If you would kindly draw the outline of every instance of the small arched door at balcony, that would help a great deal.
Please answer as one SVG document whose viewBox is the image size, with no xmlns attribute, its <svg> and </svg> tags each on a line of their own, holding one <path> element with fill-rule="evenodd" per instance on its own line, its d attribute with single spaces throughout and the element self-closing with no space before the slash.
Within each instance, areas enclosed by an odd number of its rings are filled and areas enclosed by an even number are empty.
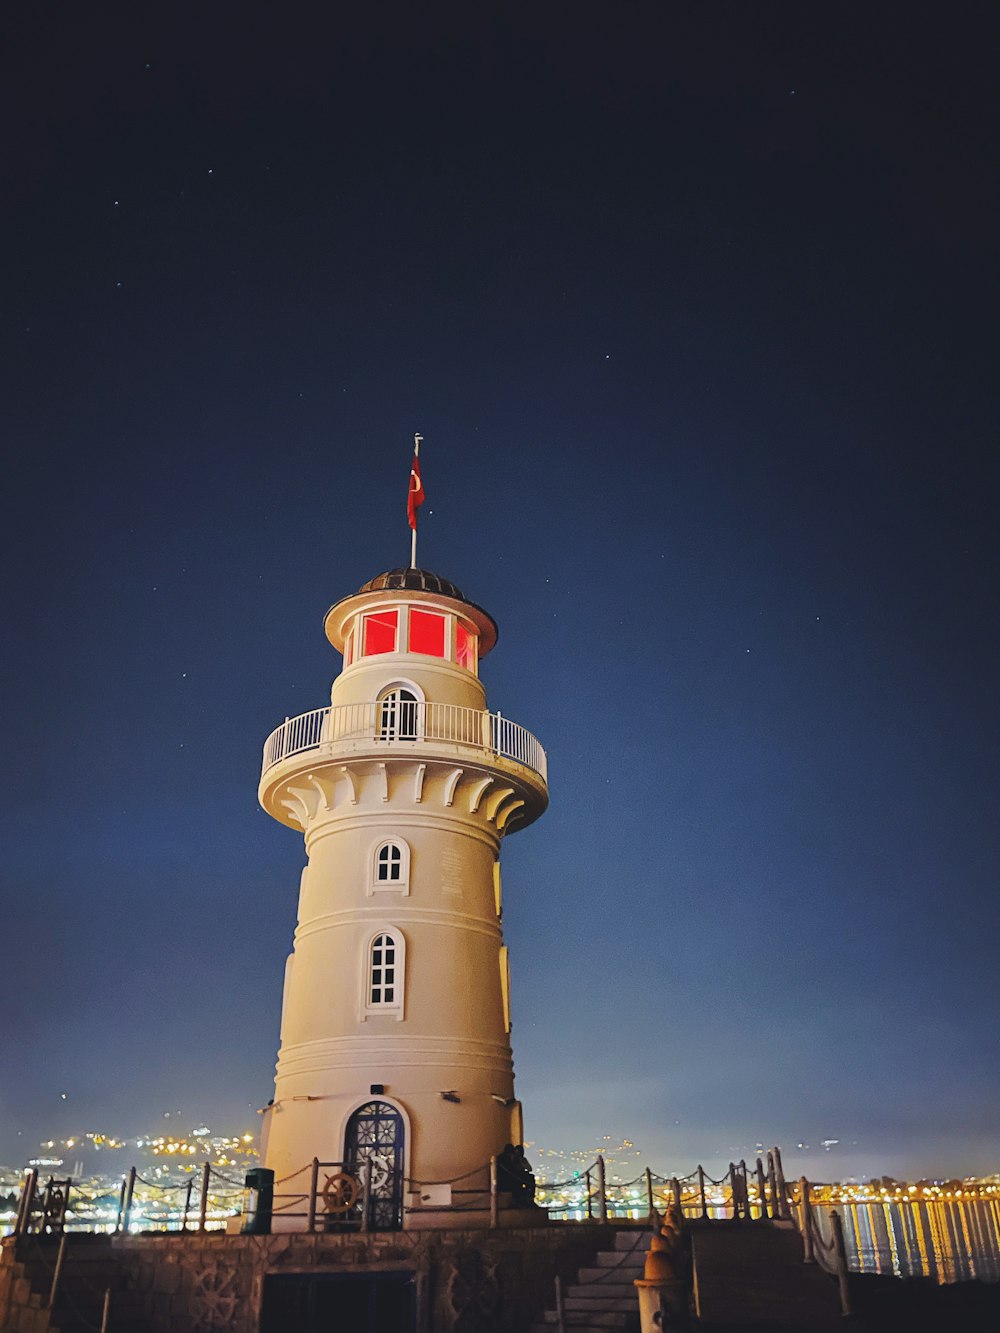
<svg viewBox="0 0 1000 1333">
<path fill-rule="evenodd" d="M 419 701 L 412 691 L 402 686 L 394 686 L 382 692 L 378 697 L 376 715 L 376 734 L 379 740 L 416 740 L 418 736 L 418 715 Z"/>
<path fill-rule="evenodd" d="M 368 1224 L 374 1231 L 395 1230 L 402 1226 L 404 1147 L 405 1130 L 402 1116 L 392 1104 L 379 1100 L 373 1100 L 361 1106 L 351 1115 L 346 1128 L 344 1153 L 346 1169 L 358 1179 L 364 1179 L 367 1163 L 371 1161 L 371 1189 Z"/>
</svg>

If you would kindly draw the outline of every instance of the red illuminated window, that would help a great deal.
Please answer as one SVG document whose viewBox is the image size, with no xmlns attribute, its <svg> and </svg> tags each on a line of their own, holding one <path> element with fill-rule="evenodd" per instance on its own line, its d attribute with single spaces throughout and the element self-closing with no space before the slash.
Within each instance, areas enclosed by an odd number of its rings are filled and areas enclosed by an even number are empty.
<svg viewBox="0 0 1000 1333">
<path fill-rule="evenodd" d="M 367 656 L 388 653 L 396 651 L 398 619 L 398 610 L 393 610 L 364 616 L 363 656 Z"/>
<path fill-rule="evenodd" d="M 456 660 L 459 665 L 475 672 L 475 636 L 459 623 L 456 627 Z"/>
<path fill-rule="evenodd" d="M 412 609 L 410 613 L 409 646 L 410 652 L 440 657 L 445 657 L 445 619 L 443 615 Z"/>
</svg>

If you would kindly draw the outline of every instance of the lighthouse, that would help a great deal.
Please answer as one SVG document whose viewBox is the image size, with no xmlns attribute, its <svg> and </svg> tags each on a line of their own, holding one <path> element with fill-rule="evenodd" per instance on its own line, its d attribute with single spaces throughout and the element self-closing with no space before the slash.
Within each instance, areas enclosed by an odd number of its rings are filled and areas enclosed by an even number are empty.
<svg viewBox="0 0 1000 1333">
<path fill-rule="evenodd" d="M 334 1219 L 354 1206 L 354 1182 L 370 1180 L 367 1224 L 379 1229 L 468 1224 L 477 1207 L 488 1208 L 489 1163 L 505 1146 L 522 1142 L 521 1108 L 514 1093 L 509 962 L 503 937 L 500 850 L 504 837 L 533 823 L 547 806 L 546 755 L 535 737 L 516 722 L 488 708 L 479 666 L 497 642 L 497 623 L 451 582 L 413 566 L 384 572 L 329 609 L 325 635 L 344 659 L 327 707 L 286 720 L 265 742 L 259 798 L 268 814 L 305 837 L 306 866 L 302 871 L 293 949 L 286 963 L 274 1101 L 265 1113 L 262 1156 L 279 1181 L 290 1176 L 319 1162 L 319 1211 Z"/>
</svg>

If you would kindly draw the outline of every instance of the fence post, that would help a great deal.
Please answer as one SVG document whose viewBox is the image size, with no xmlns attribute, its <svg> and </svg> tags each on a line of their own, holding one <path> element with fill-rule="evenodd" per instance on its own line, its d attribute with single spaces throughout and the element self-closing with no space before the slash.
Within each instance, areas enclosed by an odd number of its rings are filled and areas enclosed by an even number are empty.
<svg viewBox="0 0 1000 1333">
<path fill-rule="evenodd" d="M 193 1189 L 193 1178 L 189 1178 L 186 1189 L 184 1206 L 182 1220 L 181 1231 L 186 1233 L 188 1219 L 190 1208 Z"/>
<path fill-rule="evenodd" d="M 589 1221 L 593 1218 L 591 1183 L 591 1170 L 588 1168 L 585 1174 L 586 1202 L 587 1206 L 587 1215 Z"/>
<path fill-rule="evenodd" d="M 815 1262 L 813 1246 L 812 1217 L 812 1212 L 809 1181 L 804 1175 L 800 1179 L 800 1225 L 803 1241 L 803 1263 L 810 1264 Z"/>
<path fill-rule="evenodd" d="M 704 1168 L 699 1164 L 697 1171 L 699 1186 L 700 1203 L 702 1218 L 708 1218 L 708 1213 L 705 1183 L 705 1175 Z"/>
<path fill-rule="evenodd" d="M 370 1229 L 370 1206 L 372 1175 L 372 1160 L 369 1156 L 365 1161 L 363 1173 L 363 1193 L 361 1227 L 362 1233 L 367 1233 Z"/>
<path fill-rule="evenodd" d="M 756 1173 L 760 1204 L 760 1216 L 759 1220 L 769 1220 L 766 1192 L 766 1181 L 761 1157 L 757 1157 L 756 1162 Z"/>
<path fill-rule="evenodd" d="M 777 1192 L 777 1177 L 773 1150 L 767 1150 L 767 1176 L 770 1194 L 772 1220 L 782 1217 Z"/>
<path fill-rule="evenodd" d="M 842 1315 L 846 1317 L 853 1315 L 853 1309 L 850 1296 L 845 1244 L 842 1221 L 838 1211 L 832 1208 L 830 1215 L 835 1249 L 836 1265 Z"/>
<path fill-rule="evenodd" d="M 100 1333 L 107 1333 L 109 1325 L 109 1320 L 111 1293 L 111 1288 L 107 1286 L 104 1295 Z"/>
<path fill-rule="evenodd" d="M 733 1217 L 733 1221 L 738 1220 L 739 1216 L 737 1171 L 735 1164 L 731 1161 L 729 1164 L 728 1174 L 730 1182 L 731 1192 L 731 1202 Z"/>
<path fill-rule="evenodd" d="M 116 1233 L 121 1231 L 124 1211 L 127 1186 L 127 1177 L 123 1177 L 119 1194 L 119 1198 L 115 1229 Z"/>
<path fill-rule="evenodd" d="M 606 1175 L 605 1164 L 602 1154 L 597 1157 L 599 1204 L 599 1220 L 606 1223 L 608 1219 L 607 1207 L 606 1186 Z"/>
<path fill-rule="evenodd" d="M 680 1216 L 683 1217 L 683 1210 L 681 1190 L 679 1181 L 676 1177 L 672 1177 L 670 1183 L 674 1203 Z"/>
<path fill-rule="evenodd" d="M 199 1206 L 199 1232 L 205 1232 L 206 1226 L 211 1167 L 209 1162 L 205 1162 L 203 1166 Z"/>
<path fill-rule="evenodd" d="M 312 1164 L 307 1222 L 307 1232 L 312 1233 L 315 1229 L 319 1168 L 319 1159 L 314 1157 Z"/>
<path fill-rule="evenodd" d="M 647 1167 L 645 1171 L 646 1190 L 648 1205 L 648 1214 L 651 1220 L 655 1214 L 655 1209 L 651 1170 Z"/>
<path fill-rule="evenodd" d="M 489 1170 L 490 1210 L 490 1229 L 498 1228 L 499 1218 L 498 1175 L 497 1158 L 495 1153 L 490 1157 Z"/>
<path fill-rule="evenodd" d="M 780 1209 L 779 1216 L 786 1220 L 790 1218 L 790 1210 L 787 1185 L 783 1171 L 783 1165 L 780 1150 L 776 1145 L 773 1150 Z"/>
<path fill-rule="evenodd" d="M 31 1213 L 34 1203 L 37 1186 L 38 1173 L 37 1168 L 30 1168 L 26 1173 L 19 1202 L 15 1226 L 15 1235 L 26 1234 L 29 1230 Z"/>
<path fill-rule="evenodd" d="M 565 1333 L 566 1326 L 565 1321 L 565 1312 L 561 1277 L 555 1276 L 555 1283 L 556 1311 L 556 1321 L 558 1333 Z"/>
<path fill-rule="evenodd" d="M 51 1311 L 54 1306 L 58 1291 L 64 1260 L 67 1237 L 67 1233 L 63 1230 L 61 1236 L 55 1266 L 52 1277 L 48 1299 L 48 1307 Z"/>
<path fill-rule="evenodd" d="M 129 1169 L 126 1186 L 122 1223 L 122 1230 L 128 1235 L 130 1223 L 130 1218 L 135 1185 L 137 1171 L 134 1166 Z"/>
</svg>

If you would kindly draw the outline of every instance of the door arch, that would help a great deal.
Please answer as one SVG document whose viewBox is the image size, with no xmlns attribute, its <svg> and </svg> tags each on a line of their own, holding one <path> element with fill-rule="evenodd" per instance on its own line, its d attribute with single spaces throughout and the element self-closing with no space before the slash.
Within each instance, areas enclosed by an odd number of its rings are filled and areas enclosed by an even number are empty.
<svg viewBox="0 0 1000 1333">
<path fill-rule="evenodd" d="M 402 1113 L 389 1102 L 373 1099 L 358 1107 L 349 1117 L 345 1131 L 344 1159 L 347 1170 L 359 1179 L 364 1180 L 367 1162 L 371 1161 L 372 1169 L 368 1224 L 372 1230 L 396 1230 L 402 1228 L 402 1214 L 405 1150 L 405 1126 Z"/>
<path fill-rule="evenodd" d="M 377 736 L 379 740 L 417 740 L 419 735 L 418 729 L 420 701 L 414 691 L 402 685 L 395 685 L 379 694 L 377 702 Z"/>
</svg>

